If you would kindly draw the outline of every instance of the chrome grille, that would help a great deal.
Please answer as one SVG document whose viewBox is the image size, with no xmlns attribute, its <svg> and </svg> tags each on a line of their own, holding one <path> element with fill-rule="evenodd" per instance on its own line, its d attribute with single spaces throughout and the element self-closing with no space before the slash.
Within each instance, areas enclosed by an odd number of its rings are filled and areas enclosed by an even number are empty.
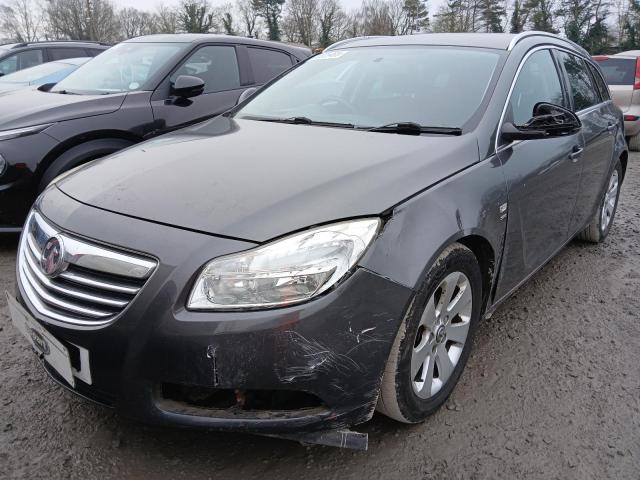
<svg viewBox="0 0 640 480">
<path fill-rule="evenodd" d="M 94 326 L 107 324 L 126 308 L 143 286 L 157 265 L 154 260 L 125 252 L 121 252 L 82 240 L 58 231 L 44 220 L 38 212 L 31 212 L 20 243 L 18 261 L 19 281 L 27 298 L 39 314 L 54 320 L 77 325 Z M 48 241 L 54 237 L 60 240 L 62 247 L 61 268 L 59 273 L 47 275 L 41 264 L 42 253 Z"/>
</svg>

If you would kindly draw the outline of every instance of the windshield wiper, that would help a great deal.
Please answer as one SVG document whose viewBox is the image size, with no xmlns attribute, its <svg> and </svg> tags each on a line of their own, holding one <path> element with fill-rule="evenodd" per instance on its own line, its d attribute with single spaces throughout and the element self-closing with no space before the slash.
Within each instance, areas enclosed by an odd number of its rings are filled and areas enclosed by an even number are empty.
<svg viewBox="0 0 640 480">
<path fill-rule="evenodd" d="M 315 121 L 307 117 L 303 116 L 296 116 L 284 118 L 277 118 L 253 116 L 240 117 L 244 118 L 261 121 L 278 123 L 299 124 L 308 125 L 323 126 L 345 128 L 355 128 L 355 125 L 350 123 L 331 122 L 319 121 Z"/>
<path fill-rule="evenodd" d="M 462 129 L 455 127 L 424 126 L 414 122 L 395 122 L 388 124 L 371 128 L 365 128 L 366 131 L 372 132 L 393 133 L 409 135 L 419 135 L 425 133 L 427 133 L 460 136 L 462 133 Z"/>
</svg>

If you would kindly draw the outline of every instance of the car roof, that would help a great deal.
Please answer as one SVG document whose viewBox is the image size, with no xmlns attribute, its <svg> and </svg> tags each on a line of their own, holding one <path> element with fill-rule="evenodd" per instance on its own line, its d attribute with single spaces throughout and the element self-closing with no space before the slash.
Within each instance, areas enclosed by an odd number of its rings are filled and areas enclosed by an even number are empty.
<svg viewBox="0 0 640 480">
<path fill-rule="evenodd" d="M 275 47 L 286 51 L 296 56 L 305 58 L 311 55 L 311 49 L 305 46 L 292 45 L 288 43 L 254 39 L 245 37 L 220 34 L 194 34 L 187 33 L 183 34 L 158 34 L 142 36 L 127 40 L 123 43 L 145 43 L 149 42 L 166 43 L 178 43 L 193 44 L 213 42 L 250 45 L 268 47 Z"/>
<path fill-rule="evenodd" d="M 419 45 L 475 47 L 504 50 L 512 50 L 518 42 L 526 38 L 537 37 L 541 39 L 552 38 L 565 44 L 565 46 L 584 55 L 589 55 L 585 50 L 574 43 L 557 35 L 545 32 L 529 31 L 517 34 L 497 33 L 433 33 L 399 36 L 382 36 L 360 37 L 338 42 L 330 46 L 327 50 L 349 46 L 348 47 L 394 45 Z"/>
<path fill-rule="evenodd" d="M 110 47 L 110 45 L 102 42 L 84 41 L 76 41 L 72 40 L 66 41 L 63 40 L 59 41 L 44 41 L 28 42 L 16 43 L 0 45 L 0 50 L 12 50 L 36 46 L 49 47 L 67 47 L 71 48 L 76 47 L 82 47 L 102 49 L 106 49 Z"/>
</svg>

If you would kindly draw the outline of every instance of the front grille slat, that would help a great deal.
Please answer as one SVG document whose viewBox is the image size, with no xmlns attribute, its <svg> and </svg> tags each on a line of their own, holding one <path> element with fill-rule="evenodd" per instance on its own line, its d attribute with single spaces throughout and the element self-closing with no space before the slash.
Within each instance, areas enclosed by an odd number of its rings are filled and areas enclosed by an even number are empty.
<svg viewBox="0 0 640 480">
<path fill-rule="evenodd" d="M 76 298 L 83 301 L 104 305 L 110 307 L 123 308 L 130 302 L 127 300 L 121 300 L 109 297 L 106 297 L 88 293 L 72 288 L 65 286 L 61 286 L 45 276 L 35 262 L 32 255 L 29 252 L 25 257 L 29 272 L 37 279 L 40 284 L 48 290 L 70 297 Z"/>
<path fill-rule="evenodd" d="M 19 281 L 27 298 L 38 312 L 44 316 L 59 321 L 85 326 L 94 326 L 109 323 L 128 306 L 138 293 L 156 266 L 156 261 L 103 247 L 57 231 L 36 212 L 30 215 L 19 250 Z M 57 275 L 48 276 L 44 273 L 39 259 L 46 243 L 51 236 L 58 236 L 63 246 L 67 242 L 71 246 L 72 252 L 64 256 L 67 268 Z M 104 270 L 86 268 L 87 264 Z"/>
</svg>

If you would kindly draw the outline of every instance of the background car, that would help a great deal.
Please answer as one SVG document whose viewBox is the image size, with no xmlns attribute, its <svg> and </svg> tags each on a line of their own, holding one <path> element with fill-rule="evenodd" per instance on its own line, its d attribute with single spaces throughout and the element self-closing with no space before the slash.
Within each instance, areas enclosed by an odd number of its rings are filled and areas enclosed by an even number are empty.
<svg viewBox="0 0 640 480">
<path fill-rule="evenodd" d="M 19 231 L 34 197 L 55 177 L 76 166 L 114 152 L 148 138 L 216 116 L 234 106 L 245 90 L 260 86 L 311 55 L 310 49 L 280 43 L 229 36 L 204 34 L 148 35 L 120 43 L 79 68 L 48 91 L 28 89 L 0 97 L 0 192 L 0 232 Z"/>
<path fill-rule="evenodd" d="M 81 58 L 70 58 L 65 60 L 46 63 L 25 69 L 0 77 L 0 92 L 6 92 L 16 90 L 28 86 L 39 86 L 53 83 L 57 83 L 65 78 L 72 72 L 85 63 L 91 58 L 83 57 Z"/>
<path fill-rule="evenodd" d="M 592 57 L 599 65 L 605 77 L 615 103 L 624 113 L 625 136 L 632 151 L 640 151 L 640 50 L 632 50 L 613 55 L 599 55 Z"/>
<path fill-rule="evenodd" d="M 108 44 L 86 41 L 57 41 L 53 42 L 27 42 L 23 43 L 0 45 L 0 76 L 7 75 L 14 72 L 48 62 L 70 58 L 87 57 L 94 57 L 110 47 Z"/>
</svg>

